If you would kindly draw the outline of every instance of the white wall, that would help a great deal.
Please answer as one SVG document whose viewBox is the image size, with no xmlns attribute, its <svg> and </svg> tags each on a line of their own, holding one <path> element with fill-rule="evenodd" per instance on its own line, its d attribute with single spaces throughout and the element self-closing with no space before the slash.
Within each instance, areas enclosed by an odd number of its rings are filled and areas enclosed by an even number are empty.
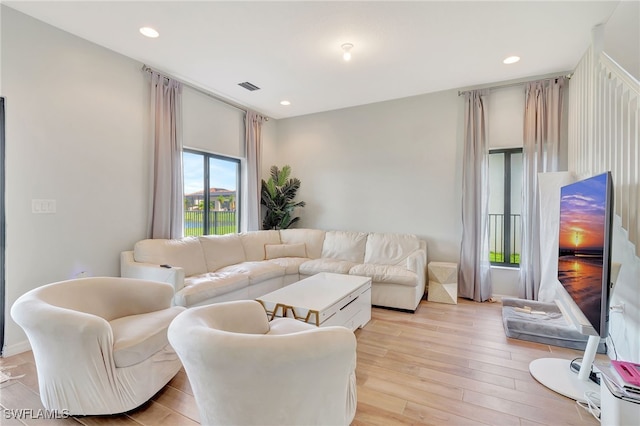
<svg viewBox="0 0 640 426">
<path fill-rule="evenodd" d="M 21 349 L 25 338 L 23 331 L 9 318 L 9 309 L 17 297 L 29 290 L 50 282 L 72 278 L 82 270 L 93 276 L 119 274 L 119 252 L 128 248 L 145 235 L 147 217 L 148 147 L 148 87 L 140 64 L 49 26 L 3 6 L 2 15 L 2 68 L 3 94 L 6 98 L 6 220 L 7 224 L 6 289 L 7 312 L 5 333 L 7 353 Z M 31 199 L 56 199 L 56 214 L 32 214 Z"/>
<path fill-rule="evenodd" d="M 132 248 L 135 242 L 146 237 L 148 216 L 149 168 L 151 151 L 149 125 L 149 80 L 140 63 L 59 30 L 1 5 L 1 66 L 2 94 L 7 101 L 6 151 L 6 182 L 7 228 L 5 357 L 29 348 L 25 335 L 9 316 L 9 309 L 17 298 L 29 290 L 51 282 L 72 278 L 84 270 L 89 275 L 119 276 L 119 252 Z M 183 91 L 184 145 L 210 152 L 237 157 L 243 157 L 244 124 L 242 112 L 187 87 Z M 47 215 L 31 213 L 31 199 L 56 199 L 57 213 Z M 264 127 L 264 140 L 273 140 L 275 123 L 269 122 Z"/>
<path fill-rule="evenodd" d="M 640 80 L 640 1 L 621 1 L 616 8 L 614 12 L 605 25 L 604 36 L 604 51 L 610 56 L 628 72 L 638 80 Z"/>
<path fill-rule="evenodd" d="M 455 90 L 280 120 L 277 127 L 278 143 L 265 146 L 265 161 L 271 161 L 279 166 L 291 164 L 293 175 L 301 179 L 302 184 L 297 199 L 307 203 L 307 207 L 298 211 L 301 220 L 299 227 L 361 231 L 413 233 L 428 240 L 428 260 L 458 261 L 461 232 L 461 137 L 459 133 L 462 107 L 462 101 Z M 267 169 L 273 164 L 263 163 L 263 168 Z"/>
<path fill-rule="evenodd" d="M 610 306 L 624 304 L 624 312 L 611 312 L 609 327 L 610 337 L 615 346 L 615 351 L 610 351 L 610 356 L 615 359 L 616 355 L 620 359 L 640 363 L 640 335 L 638 331 L 640 327 L 640 259 L 636 257 L 634 247 L 628 240 L 628 235 L 622 227 L 620 217 L 614 216 L 613 233 L 612 261 L 620 263 L 621 267 L 619 275 L 611 294 Z"/>
</svg>

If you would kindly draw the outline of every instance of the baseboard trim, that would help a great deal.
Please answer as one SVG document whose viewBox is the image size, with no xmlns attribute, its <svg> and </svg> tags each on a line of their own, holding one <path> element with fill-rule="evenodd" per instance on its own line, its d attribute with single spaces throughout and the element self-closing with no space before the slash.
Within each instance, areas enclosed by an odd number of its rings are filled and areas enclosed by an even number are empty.
<svg viewBox="0 0 640 426">
<path fill-rule="evenodd" d="M 515 295 L 501 294 L 492 294 L 492 298 L 494 302 L 502 302 L 502 299 L 507 298 L 519 298 L 519 297 Z"/>
<path fill-rule="evenodd" d="M 1 358 L 5 358 L 25 352 L 30 351 L 31 347 L 28 340 L 25 340 L 12 345 L 5 345 L 2 351 Z"/>
<path fill-rule="evenodd" d="M 414 314 L 416 310 L 414 309 L 415 310 L 400 308 L 390 307 L 378 305 L 372 305 L 372 307 L 385 309 L 395 311 L 401 312 Z"/>
</svg>

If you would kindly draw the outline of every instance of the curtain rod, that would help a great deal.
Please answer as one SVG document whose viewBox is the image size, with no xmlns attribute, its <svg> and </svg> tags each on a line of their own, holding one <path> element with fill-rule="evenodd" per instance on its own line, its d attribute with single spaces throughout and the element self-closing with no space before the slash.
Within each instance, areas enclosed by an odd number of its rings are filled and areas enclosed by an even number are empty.
<svg viewBox="0 0 640 426">
<path fill-rule="evenodd" d="M 201 88 L 195 86 L 180 79 L 170 76 L 163 72 L 157 71 L 146 65 L 143 65 L 142 70 L 149 73 L 154 72 L 160 74 L 166 78 L 175 80 L 188 87 L 193 90 L 212 98 L 218 101 L 242 111 L 243 112 L 247 113 L 248 109 L 241 105 L 219 96 L 211 92 Z M 265 121 L 269 121 L 268 117 L 264 116 Z"/>
<path fill-rule="evenodd" d="M 498 89 L 523 85 L 531 82 L 540 81 L 548 81 L 557 79 L 561 77 L 564 77 L 570 80 L 573 74 L 569 73 L 570 74 L 564 74 L 551 77 L 526 81 L 502 84 L 489 87 L 481 87 L 477 89 L 471 89 L 462 91 L 458 91 L 458 96 L 468 93 L 474 90 L 489 90 Z"/>
</svg>

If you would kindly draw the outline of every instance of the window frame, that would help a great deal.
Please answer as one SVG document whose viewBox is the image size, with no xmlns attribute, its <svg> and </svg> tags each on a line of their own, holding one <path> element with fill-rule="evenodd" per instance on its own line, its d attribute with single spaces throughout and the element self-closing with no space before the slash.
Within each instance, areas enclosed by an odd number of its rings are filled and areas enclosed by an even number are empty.
<svg viewBox="0 0 640 426">
<path fill-rule="evenodd" d="M 511 268 L 520 268 L 520 263 L 511 263 L 511 249 L 510 242 L 512 233 L 511 214 L 511 154 L 523 154 L 523 147 L 518 147 L 514 148 L 498 148 L 489 150 L 489 155 L 494 154 L 504 154 L 503 185 L 504 200 L 503 201 L 503 224 L 502 235 L 503 259 L 508 261 L 496 262 L 490 261 L 491 266 L 497 266 Z M 509 194 L 508 198 L 506 194 Z"/>
<path fill-rule="evenodd" d="M 188 153 L 203 156 L 203 192 L 204 206 L 209 206 L 211 201 L 210 190 L 211 186 L 210 163 L 210 159 L 222 160 L 232 162 L 237 164 L 236 197 L 236 232 L 240 232 L 241 228 L 242 216 L 241 212 L 242 208 L 241 196 L 242 188 L 242 160 L 238 158 L 213 153 L 201 150 L 186 147 L 182 149 L 183 154 Z M 210 214 L 209 208 L 203 208 L 203 235 L 216 235 L 210 233 L 210 222 L 209 218 Z M 187 194 L 183 194 L 183 200 L 186 195 Z M 184 168 L 183 170 L 183 180 L 184 178 Z M 184 207 L 183 209 L 183 219 L 184 217 Z"/>
</svg>

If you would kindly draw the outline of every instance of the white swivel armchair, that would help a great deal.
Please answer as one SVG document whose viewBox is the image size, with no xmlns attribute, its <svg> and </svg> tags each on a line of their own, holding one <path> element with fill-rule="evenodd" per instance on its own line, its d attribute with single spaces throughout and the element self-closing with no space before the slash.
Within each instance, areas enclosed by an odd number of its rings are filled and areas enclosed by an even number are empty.
<svg viewBox="0 0 640 426">
<path fill-rule="evenodd" d="M 321 328 L 289 318 L 276 319 L 270 322 L 262 305 L 258 301 L 245 300 L 192 308 L 178 315 L 169 328 L 169 340 L 181 359 L 193 390 L 203 425 L 348 425 L 354 418 L 357 403 L 355 375 L 356 357 L 356 339 L 351 331 L 343 327 L 331 327 Z"/>
<path fill-rule="evenodd" d="M 41 400 L 45 408 L 74 415 L 96 415 L 120 413 L 133 409 L 147 401 L 167 383 L 181 368 L 180 360 L 168 343 L 167 330 L 170 323 L 184 308 L 171 306 L 173 288 L 170 284 L 127 278 L 97 277 L 57 282 L 34 289 L 20 297 L 12 306 L 11 315 L 27 334 L 35 359 Z"/>
</svg>

